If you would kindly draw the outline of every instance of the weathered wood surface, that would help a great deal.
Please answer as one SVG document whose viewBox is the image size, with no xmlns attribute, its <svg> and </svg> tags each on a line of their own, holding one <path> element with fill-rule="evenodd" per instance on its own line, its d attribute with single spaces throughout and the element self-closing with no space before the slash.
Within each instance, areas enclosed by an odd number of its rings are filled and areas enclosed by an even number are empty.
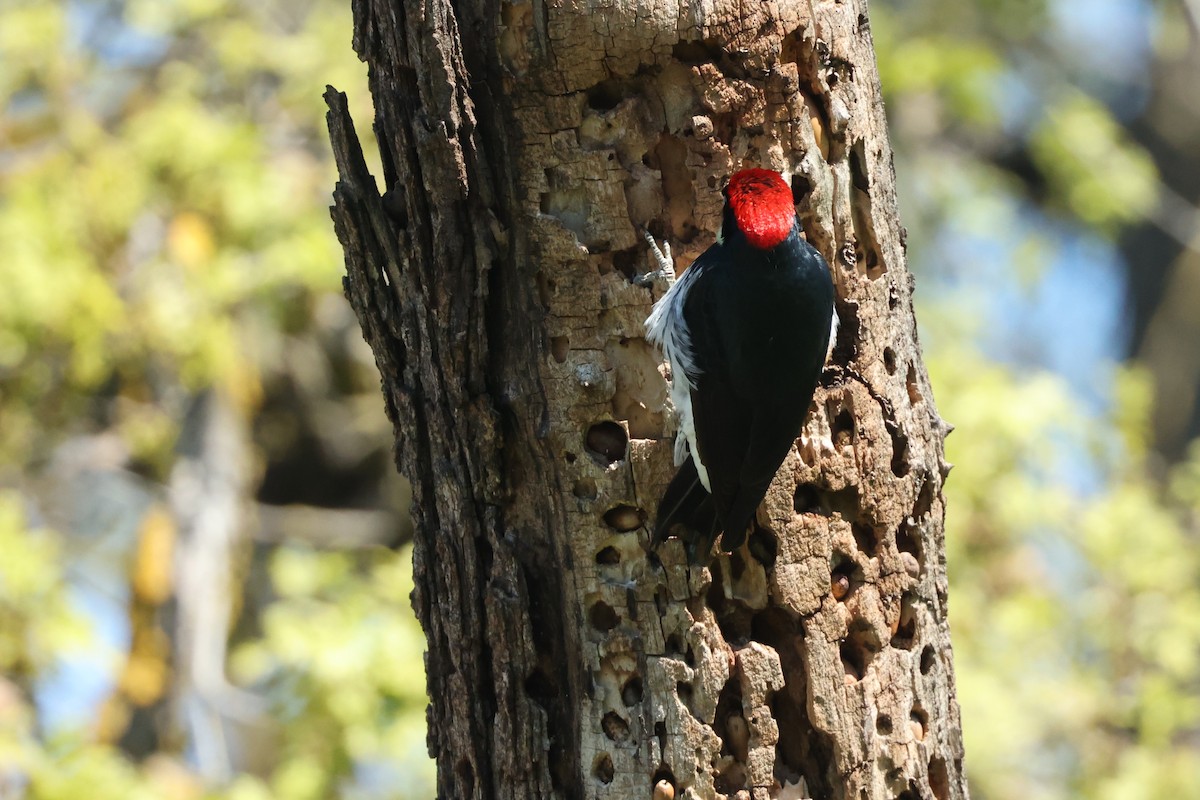
<svg viewBox="0 0 1200 800">
<path fill-rule="evenodd" d="M 678 3 L 355 0 L 356 48 L 369 65 L 386 195 L 367 172 L 342 97 L 330 91 L 330 129 L 340 173 L 333 215 L 347 258 L 346 290 L 375 353 L 397 439 L 397 461 L 414 485 L 416 607 L 428 638 L 430 745 L 443 798 L 961 798 L 966 796 L 946 608 L 942 494 L 944 426 L 937 414 L 918 347 L 887 135 L 864 0 Z M 630 281 L 653 267 L 640 228 L 671 242 L 678 271 L 712 242 L 720 217 L 720 186 L 732 171 L 755 164 L 790 175 L 806 234 L 833 265 L 842 333 L 803 436 L 774 483 L 759 518 L 778 538 L 778 559 L 766 568 L 744 551 L 689 571 L 677 541 L 649 559 L 645 524 L 670 476 L 674 425 L 660 358 L 646 342 L 642 322 L 658 293 Z"/>
</svg>

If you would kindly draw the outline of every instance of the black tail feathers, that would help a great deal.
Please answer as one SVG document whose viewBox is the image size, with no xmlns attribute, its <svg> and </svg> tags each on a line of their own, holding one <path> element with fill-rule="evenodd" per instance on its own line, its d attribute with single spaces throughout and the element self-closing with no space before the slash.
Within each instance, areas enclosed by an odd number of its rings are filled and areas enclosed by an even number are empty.
<svg viewBox="0 0 1200 800">
<path fill-rule="evenodd" d="M 702 485 L 693 457 L 689 455 L 665 491 L 659 505 L 650 546 L 657 548 L 674 532 L 683 540 L 690 564 L 704 564 L 708 562 L 714 542 L 720 535 L 722 551 L 731 552 L 742 546 L 751 527 L 758 530 L 755 520 L 756 511 L 765 489 L 760 494 L 749 493 L 735 501 L 724 517 L 724 523 L 714 498 Z M 755 554 L 764 563 L 774 563 L 774 552 L 767 553 Z M 751 536 L 751 550 L 756 551 L 755 538 Z"/>
<path fill-rule="evenodd" d="M 713 543 L 720 532 L 717 510 L 712 497 L 701 482 L 693 458 L 689 455 L 665 491 L 659 505 L 651 545 L 656 547 L 666 540 L 676 526 L 684 527 L 680 533 L 691 563 L 707 562 Z"/>
</svg>

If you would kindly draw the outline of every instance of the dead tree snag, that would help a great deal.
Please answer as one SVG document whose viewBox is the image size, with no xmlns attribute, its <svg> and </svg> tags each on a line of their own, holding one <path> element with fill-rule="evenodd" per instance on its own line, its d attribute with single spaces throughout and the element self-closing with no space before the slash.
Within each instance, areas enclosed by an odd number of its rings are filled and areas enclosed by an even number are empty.
<svg viewBox="0 0 1200 800">
<path fill-rule="evenodd" d="M 370 67 L 385 194 L 368 173 L 342 97 L 330 90 L 330 129 L 340 173 L 332 215 L 347 258 L 346 290 L 376 356 L 396 437 L 398 464 L 414 483 L 416 606 L 429 641 L 430 741 L 443 798 L 962 798 L 966 796 L 946 611 L 942 497 L 944 433 L 920 358 L 865 0 L 764 3 L 688 3 L 356 0 L 356 49 Z M 711 242 L 720 218 L 722 180 L 748 164 L 770 167 L 790 176 L 806 234 L 834 267 L 840 340 L 801 441 L 778 475 L 759 518 L 779 540 L 772 566 L 737 553 L 690 571 L 676 541 L 648 558 L 646 521 L 670 476 L 673 427 L 664 375 L 641 326 L 656 293 L 630 279 L 651 267 L 641 228 L 671 242 L 680 271 Z"/>
</svg>

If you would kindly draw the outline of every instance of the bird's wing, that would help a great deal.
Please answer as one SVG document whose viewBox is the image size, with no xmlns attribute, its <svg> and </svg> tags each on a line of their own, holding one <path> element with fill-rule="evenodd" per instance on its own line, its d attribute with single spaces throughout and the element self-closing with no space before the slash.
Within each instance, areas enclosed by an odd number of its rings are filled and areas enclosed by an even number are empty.
<svg viewBox="0 0 1200 800">
<path fill-rule="evenodd" d="M 745 453 L 737 480 L 737 490 L 728 507 L 724 520 L 726 531 L 721 544 L 728 551 L 741 545 L 745 532 L 767 492 L 775 475 L 794 443 L 807 408 L 807 402 L 802 407 L 798 404 L 791 409 L 768 408 L 760 407 L 755 409 L 747 436 Z"/>
<path fill-rule="evenodd" d="M 653 547 L 660 545 L 677 524 L 683 524 L 688 531 L 683 535 L 690 563 L 706 563 L 718 530 L 715 507 L 712 498 L 701 483 L 693 457 L 689 456 L 684 461 L 666 490 L 660 502 L 651 542 Z"/>
<path fill-rule="evenodd" d="M 715 266 L 697 276 L 688 294 L 684 312 L 691 341 L 695 371 L 690 399 L 690 411 L 695 439 L 693 456 L 707 473 L 708 484 L 716 506 L 718 522 L 722 527 L 729 509 L 738 492 L 741 467 L 748 445 L 752 418 L 748 415 L 746 398 L 739 396 L 736 384 L 731 380 L 727 346 L 723 340 L 718 309 L 721 302 L 720 266 Z"/>
</svg>

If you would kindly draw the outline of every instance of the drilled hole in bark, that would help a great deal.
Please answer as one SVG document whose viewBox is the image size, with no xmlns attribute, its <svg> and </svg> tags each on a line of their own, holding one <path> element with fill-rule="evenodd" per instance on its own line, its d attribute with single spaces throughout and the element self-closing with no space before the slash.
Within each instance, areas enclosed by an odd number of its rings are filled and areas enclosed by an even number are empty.
<svg viewBox="0 0 1200 800">
<path fill-rule="evenodd" d="M 936 663 L 936 656 L 934 648 L 928 645 L 923 648 L 920 661 L 920 670 L 922 675 L 928 675 L 932 670 Z"/>
<path fill-rule="evenodd" d="M 587 101 L 589 108 L 602 113 L 612 110 L 629 94 L 630 87 L 629 82 L 613 78 L 602 81 L 591 87 L 587 93 Z"/>
<path fill-rule="evenodd" d="M 843 553 L 835 551 L 831 560 L 831 582 L 836 598 L 839 591 L 841 595 L 840 599 L 847 597 L 851 590 L 861 584 L 862 571 L 851 557 Z"/>
<path fill-rule="evenodd" d="M 774 565 L 778 554 L 778 538 L 774 531 L 756 524 L 749 535 L 748 548 L 752 557 L 769 570 Z"/>
<path fill-rule="evenodd" d="M 902 596 L 899 624 L 890 642 L 891 646 L 900 649 L 909 650 L 914 646 L 916 633 L 916 616 L 914 602 L 915 595 L 911 592 L 907 592 Z"/>
<path fill-rule="evenodd" d="M 557 689 L 553 680 L 541 667 L 536 667 L 526 678 L 524 682 L 524 689 L 526 693 L 534 702 L 543 707 L 557 694 Z"/>
<path fill-rule="evenodd" d="M 840 653 L 844 674 L 847 682 L 850 683 L 860 681 L 863 675 L 862 667 L 860 665 L 862 662 L 861 654 L 853 649 L 848 642 L 843 642 L 840 649 Z"/>
<path fill-rule="evenodd" d="M 869 556 L 875 555 L 879 544 L 877 533 L 873 526 L 857 522 L 852 524 L 852 531 L 854 538 L 859 550 Z"/>
<path fill-rule="evenodd" d="M 603 515 L 603 521 L 609 527 L 619 532 L 627 532 L 635 530 L 642 526 L 645 520 L 645 512 L 641 509 L 625 503 L 614 507 Z"/>
<path fill-rule="evenodd" d="M 593 628 L 603 633 L 607 633 L 617 626 L 621 622 L 621 618 L 613 608 L 612 606 L 602 600 L 597 600 L 588 612 L 588 620 L 590 620 Z"/>
<path fill-rule="evenodd" d="M 773 607 L 756 614 L 753 621 L 753 639 L 772 648 L 777 652 L 785 682 L 784 687 L 770 695 L 771 716 L 777 721 L 780 733 L 775 749 L 775 778 L 783 785 L 805 778 L 813 798 L 831 797 L 835 795 L 825 772 L 825 765 L 834 762 L 832 738 L 812 725 L 807 716 L 806 668 L 800 651 L 805 637 L 803 622 L 779 607 Z M 729 690 L 735 692 L 736 704 L 730 704 L 737 714 L 741 713 L 740 687 Z"/>
<path fill-rule="evenodd" d="M 908 462 L 909 446 L 908 438 L 895 423 L 887 422 L 885 426 L 891 435 L 893 446 L 893 453 L 891 461 L 892 472 L 898 477 L 904 477 L 910 472 L 910 466 Z"/>
<path fill-rule="evenodd" d="M 882 714 L 877 717 L 876 724 L 876 729 L 879 734 L 885 736 L 890 735 L 893 731 L 893 723 L 891 717 L 885 714 Z"/>
<path fill-rule="evenodd" d="M 831 563 L 831 591 L 836 600 L 840 601 L 846 598 L 863 583 L 864 577 L 863 571 L 853 559 L 844 553 L 834 551 Z"/>
<path fill-rule="evenodd" d="M 713 728 L 722 739 L 721 754 L 743 761 L 747 758 L 747 733 L 744 718 L 740 680 L 734 675 L 727 680 L 720 691 L 714 717 Z"/>
<path fill-rule="evenodd" d="M 860 139 L 852 145 L 849 155 L 849 163 L 853 188 L 851 200 L 851 219 L 855 236 L 861 247 L 865 258 L 867 277 L 871 280 L 877 280 L 886 271 L 880 263 L 878 243 L 874 226 L 868 166 L 866 162 L 864 140 Z M 829 77 L 831 87 L 835 73 L 831 72 Z"/>
<path fill-rule="evenodd" d="M 794 174 L 792 177 L 791 187 L 793 196 L 793 203 L 798 206 L 803 204 L 813 189 L 813 185 L 808 178 L 800 174 Z"/>
<path fill-rule="evenodd" d="M 914 535 L 913 527 L 906 521 L 899 526 L 896 532 L 896 543 L 898 551 L 902 553 L 908 553 L 915 557 L 919 563 L 921 559 L 918 540 Z"/>
<path fill-rule="evenodd" d="M 712 583 L 706 596 L 707 603 L 713 612 L 723 636 L 729 643 L 738 646 L 749 641 L 753 614 L 745 604 L 725 597 L 724 586 L 724 572 L 720 570 L 713 570 Z"/>
<path fill-rule="evenodd" d="M 752 638 L 779 651 L 782 659 L 787 653 L 795 653 L 795 644 L 803 638 L 803 627 L 800 621 L 792 617 L 780 607 L 769 607 L 754 616 L 752 623 Z M 740 688 L 734 682 L 734 687 L 740 704 Z"/>
<path fill-rule="evenodd" d="M 904 477 L 909 473 L 910 467 L 908 460 L 908 438 L 900 429 L 896 423 L 889 421 L 885 421 L 885 426 L 892 438 L 893 450 L 891 462 L 891 471 L 898 477 Z"/>
<path fill-rule="evenodd" d="M 922 402 L 923 399 L 918 385 L 915 366 L 910 364 L 907 371 L 906 378 L 906 385 L 907 391 L 911 404 L 915 406 Z"/>
<path fill-rule="evenodd" d="M 877 277 L 882 271 L 879 260 L 879 255 L 876 250 L 872 249 L 867 251 L 865 259 L 866 265 L 868 269 L 868 277 L 872 278 Z"/>
<path fill-rule="evenodd" d="M 723 795 L 730 796 L 737 794 L 740 790 L 747 789 L 747 772 L 744 764 L 738 761 L 732 761 L 714 778 L 714 786 L 717 792 Z"/>
<path fill-rule="evenodd" d="M 551 352 L 552 356 L 557 363 L 564 363 L 569 352 L 569 337 L 563 336 L 551 337 Z"/>
<path fill-rule="evenodd" d="M 792 63 L 797 65 L 799 74 L 803 76 L 811 75 L 815 61 L 811 46 L 805 38 L 807 28 L 802 26 L 788 32 L 781 40 L 779 60 L 783 63 Z"/>
<path fill-rule="evenodd" d="M 858 139 L 851 149 L 849 161 L 852 183 L 856 189 L 869 194 L 870 190 L 869 177 L 865 160 L 865 144 L 863 139 Z"/>
<path fill-rule="evenodd" d="M 678 633 L 672 633 L 666 638 L 665 643 L 666 654 L 683 656 L 685 647 L 682 636 Z"/>
<path fill-rule="evenodd" d="M 826 493 L 825 500 L 830 512 L 839 514 L 845 520 L 853 519 L 859 516 L 861 511 L 859 491 L 857 486 L 851 485 L 841 490 Z"/>
<path fill-rule="evenodd" d="M 569 452 L 564 452 L 563 457 L 564 461 L 569 465 L 574 464 L 577 458 L 576 454 L 568 451 Z"/>
<path fill-rule="evenodd" d="M 843 574 L 833 573 L 831 576 L 831 592 L 834 598 L 840 601 L 844 599 L 849 595 L 850 585 L 849 577 Z"/>
<path fill-rule="evenodd" d="M 711 37 L 703 40 L 681 41 L 675 44 L 672 49 L 672 54 L 675 59 L 687 65 L 697 65 L 705 63 L 718 61 L 722 55 L 721 47 L 716 39 Z"/>
<path fill-rule="evenodd" d="M 584 500 L 594 500 L 598 495 L 598 489 L 595 480 L 588 478 L 575 480 L 572 489 L 572 493 L 576 498 Z"/>
<path fill-rule="evenodd" d="M 612 267 L 627 279 L 631 279 L 639 274 L 639 264 L 642 258 L 642 253 L 648 251 L 648 245 L 644 247 L 636 247 L 613 251 L 612 256 Z"/>
<path fill-rule="evenodd" d="M 831 438 L 836 446 L 841 447 L 849 445 L 853 442 L 854 436 L 854 419 L 849 409 L 842 407 L 835 416 L 831 424 Z"/>
<path fill-rule="evenodd" d="M 796 488 L 794 496 L 794 509 L 797 514 L 814 513 L 819 513 L 820 509 L 820 492 L 813 484 L 799 484 Z"/>
<path fill-rule="evenodd" d="M 889 375 L 894 375 L 897 369 L 897 365 L 895 351 L 890 347 L 886 347 L 883 352 L 883 358 L 885 369 Z"/>
<path fill-rule="evenodd" d="M 621 560 L 620 552 L 614 546 L 606 546 L 596 553 L 595 560 L 598 565 L 605 566 L 614 566 L 619 564 Z"/>
<path fill-rule="evenodd" d="M 727 145 L 731 143 L 737 134 L 739 127 L 737 114 L 732 112 L 712 114 L 713 130 L 713 135 L 716 140 Z"/>
<path fill-rule="evenodd" d="M 839 364 L 849 364 L 857 358 L 861 324 L 858 317 L 858 305 L 851 301 L 839 300 L 835 307 L 839 322 L 837 339 L 833 354 L 832 360 Z"/>
<path fill-rule="evenodd" d="M 641 703 L 643 698 L 643 683 L 640 676 L 634 675 L 627 680 L 622 687 L 621 691 L 622 701 L 627 707 L 632 707 Z"/>
<path fill-rule="evenodd" d="M 588 451 L 602 466 L 608 466 L 622 460 L 625 456 L 628 440 L 625 430 L 622 426 L 610 419 L 593 424 L 587 431 L 585 444 Z"/>
<path fill-rule="evenodd" d="M 776 745 L 774 774 L 780 784 L 795 783 L 803 776 L 809 788 L 809 798 L 828 798 L 836 796 L 826 773 L 826 766 L 834 762 L 834 751 L 831 737 L 815 729 L 805 713 L 803 702 L 788 695 L 799 691 L 802 699 L 803 687 L 802 672 L 791 673 L 785 666 L 785 675 L 789 681 L 795 681 L 798 689 L 787 692 L 776 692 L 771 701 L 771 713 L 779 725 L 780 735 Z"/>
<path fill-rule="evenodd" d="M 929 762 L 928 769 L 930 788 L 936 800 L 948 800 L 950 795 L 949 788 L 949 776 L 946 761 L 934 755 Z"/>
<path fill-rule="evenodd" d="M 913 708 L 910 714 L 910 725 L 914 738 L 918 740 L 923 740 L 926 735 L 929 720 L 927 712 L 920 706 L 916 704 Z"/>
<path fill-rule="evenodd" d="M 607 738 L 615 742 L 623 742 L 629 737 L 629 725 L 627 721 L 614 711 L 609 711 L 602 719 L 602 728 Z"/>
<path fill-rule="evenodd" d="M 851 623 L 849 632 L 840 645 L 840 652 L 846 676 L 856 681 L 863 677 L 881 648 L 881 642 L 873 627 L 864 620 L 857 620 Z"/>
<path fill-rule="evenodd" d="M 610 755 L 606 753 L 602 753 L 594 759 L 592 770 L 593 774 L 601 783 L 606 785 L 611 783 L 615 772 L 613 763 Z"/>
<path fill-rule="evenodd" d="M 912 518 L 918 520 L 928 515 L 931 511 L 934 498 L 934 483 L 930 480 L 926 479 L 923 483 L 916 502 L 913 509 Z"/>
</svg>

